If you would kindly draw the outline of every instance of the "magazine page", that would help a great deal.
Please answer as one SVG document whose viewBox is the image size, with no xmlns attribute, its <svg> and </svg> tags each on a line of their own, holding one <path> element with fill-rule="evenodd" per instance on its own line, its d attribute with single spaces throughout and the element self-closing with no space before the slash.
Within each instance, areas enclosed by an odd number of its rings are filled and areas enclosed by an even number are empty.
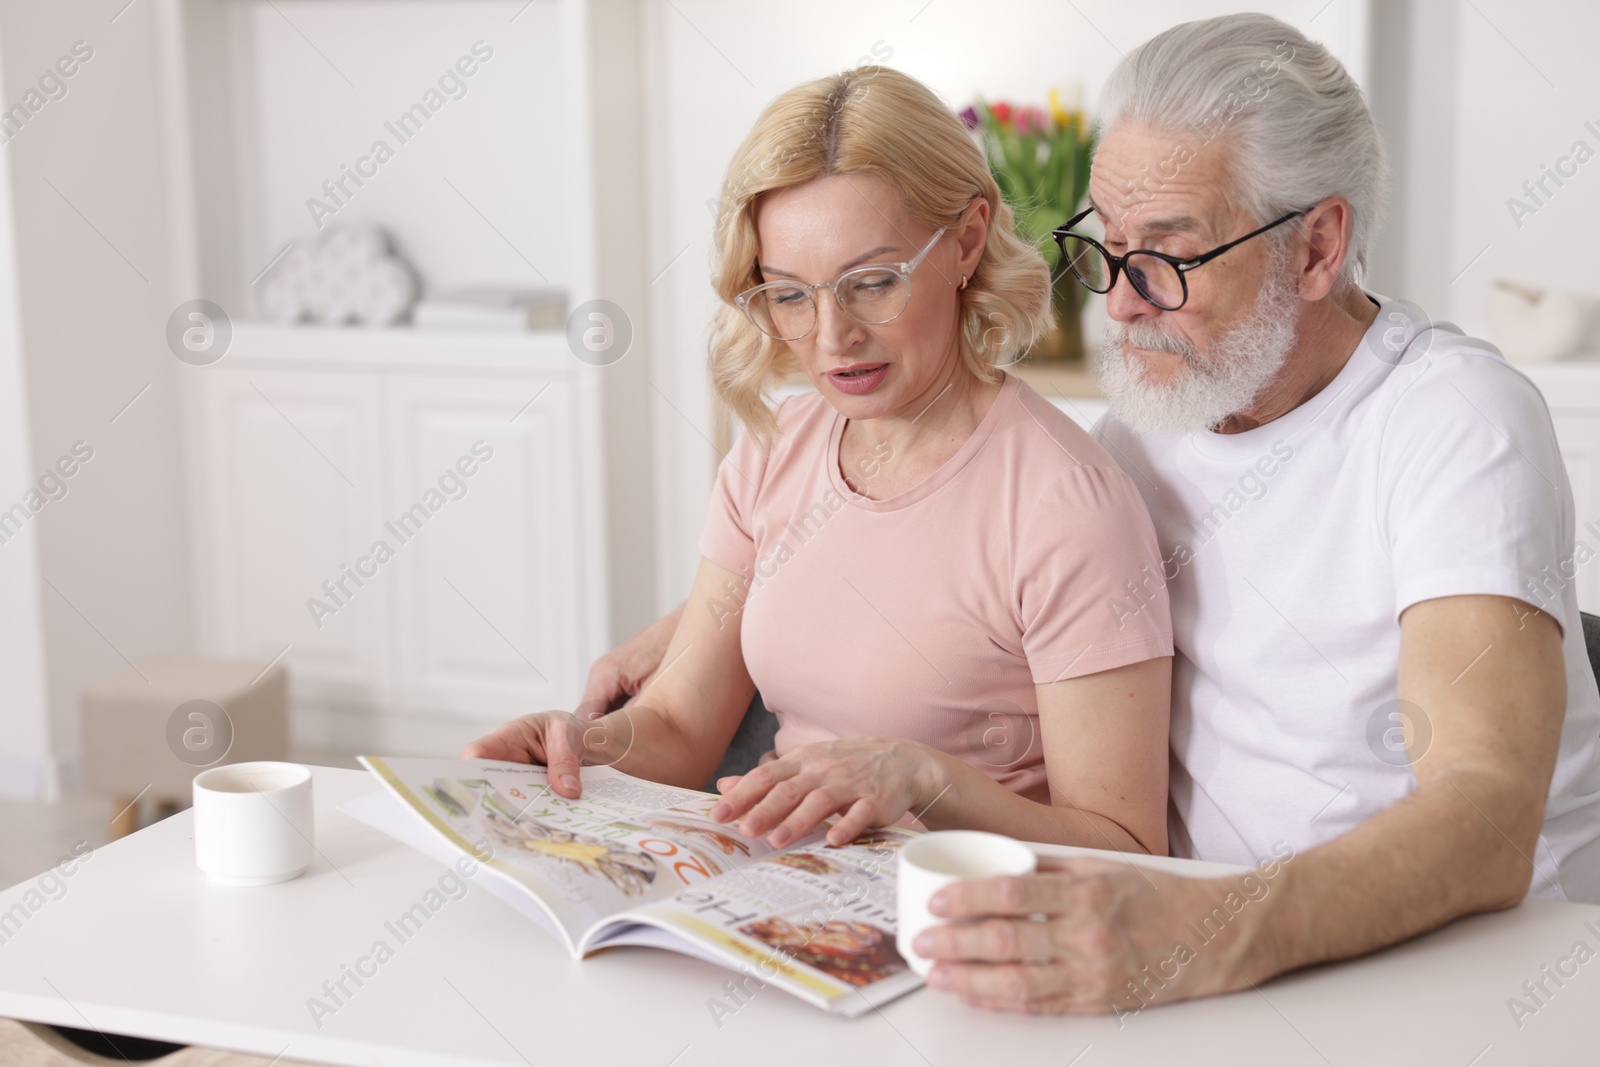
<svg viewBox="0 0 1600 1067">
<path fill-rule="evenodd" d="M 569 952 L 575 951 L 574 936 L 560 926 L 548 907 L 524 885 L 493 871 L 480 879 L 476 876 L 484 870 L 474 855 L 472 865 L 463 862 L 467 857 L 462 850 L 428 825 L 390 790 L 381 789 L 338 805 L 339 810 L 448 867 L 456 867 L 460 873 L 541 926 L 566 945 Z"/>
<path fill-rule="evenodd" d="M 431 830 L 460 852 L 471 854 L 491 873 L 513 883 L 537 902 L 563 933 L 570 952 L 578 954 L 588 931 L 621 912 L 667 897 L 773 853 L 773 848 L 705 817 L 718 797 L 635 778 L 609 767 L 587 767 L 582 770 L 583 796 L 571 801 L 549 790 L 544 767 L 490 760 L 431 760 L 363 756 L 360 761 Z"/>
<path fill-rule="evenodd" d="M 819 837 L 734 869 L 710 883 L 680 889 L 666 899 L 633 909 L 590 939 L 586 948 L 620 944 L 669 944 L 655 931 L 628 925 L 643 922 L 676 935 L 684 942 L 683 950 L 746 973 L 761 983 L 771 983 L 832 1012 L 853 1017 L 919 987 L 923 981 L 910 969 L 895 945 L 897 848 L 917 835 L 897 828 L 870 830 L 845 847 L 826 847 Z"/>
</svg>

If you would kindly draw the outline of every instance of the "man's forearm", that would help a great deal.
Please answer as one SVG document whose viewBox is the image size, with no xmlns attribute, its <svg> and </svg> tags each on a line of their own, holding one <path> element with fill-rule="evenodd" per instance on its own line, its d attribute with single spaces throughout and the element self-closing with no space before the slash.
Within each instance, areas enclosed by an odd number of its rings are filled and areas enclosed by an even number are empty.
<svg viewBox="0 0 1600 1067">
<path fill-rule="evenodd" d="M 1567 701 L 1560 626 L 1548 616 L 1527 621 L 1514 600 L 1491 596 L 1463 596 L 1422 601 L 1403 612 L 1397 696 L 1415 705 L 1414 717 L 1431 726 L 1423 742 L 1413 725 L 1407 743 L 1416 790 L 1333 841 L 1308 850 L 1288 865 L 1273 907 L 1266 908 L 1266 943 L 1256 955 L 1276 961 L 1275 972 L 1360 954 L 1422 933 L 1463 915 L 1512 906 L 1528 892 Z"/>
<path fill-rule="evenodd" d="M 1542 804 L 1530 802 L 1527 785 L 1489 771 L 1438 772 L 1409 796 L 1337 838 L 1292 857 L 1274 881 L 1272 906 L 1260 910 L 1247 965 L 1256 980 L 1323 961 L 1347 958 L 1388 946 L 1469 914 L 1512 906 L 1522 899 L 1529 886 L 1534 848 L 1543 817 Z"/>
<path fill-rule="evenodd" d="M 597 658 L 590 668 L 578 710 L 579 718 L 590 720 L 629 704 L 658 672 L 682 617 L 682 605 L 676 609 L 648 624 L 615 649 Z"/>
<path fill-rule="evenodd" d="M 658 665 L 651 670 L 650 680 L 645 682 L 645 689 L 665 665 L 664 657 L 679 626 L 686 604 L 680 604 L 677 608 L 646 626 L 627 642 L 625 649 L 636 650 L 636 655 L 649 658 Z"/>
<path fill-rule="evenodd" d="M 680 622 L 687 603 L 683 603 L 646 627 L 641 632 L 641 636 L 649 635 L 652 643 L 659 639 L 660 647 L 664 650 Z"/>
</svg>

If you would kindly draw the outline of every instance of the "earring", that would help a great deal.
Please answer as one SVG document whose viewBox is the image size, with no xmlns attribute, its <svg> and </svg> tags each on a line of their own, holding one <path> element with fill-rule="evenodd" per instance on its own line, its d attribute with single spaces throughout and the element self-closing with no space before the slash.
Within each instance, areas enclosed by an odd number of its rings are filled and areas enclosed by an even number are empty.
<svg viewBox="0 0 1600 1067">
<path fill-rule="evenodd" d="M 967 276 L 963 275 L 960 282 L 958 288 L 962 290 L 966 289 L 967 283 Z"/>
</svg>

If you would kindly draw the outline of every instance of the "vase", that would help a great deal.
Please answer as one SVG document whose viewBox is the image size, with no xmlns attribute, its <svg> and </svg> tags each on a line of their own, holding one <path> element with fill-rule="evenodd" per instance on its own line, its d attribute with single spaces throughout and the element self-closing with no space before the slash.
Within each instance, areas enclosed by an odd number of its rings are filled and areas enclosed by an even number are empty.
<svg viewBox="0 0 1600 1067">
<path fill-rule="evenodd" d="M 1051 282 L 1052 325 L 1037 340 L 1028 353 L 1031 360 L 1083 364 L 1085 355 L 1082 320 L 1083 287 L 1069 271 L 1064 270 Z"/>
</svg>

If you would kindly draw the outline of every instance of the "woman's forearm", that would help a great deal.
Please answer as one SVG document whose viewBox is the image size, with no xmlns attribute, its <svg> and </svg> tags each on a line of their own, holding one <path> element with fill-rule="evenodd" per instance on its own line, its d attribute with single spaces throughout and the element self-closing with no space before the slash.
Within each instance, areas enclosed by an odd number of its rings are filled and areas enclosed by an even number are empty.
<svg viewBox="0 0 1600 1067">
<path fill-rule="evenodd" d="M 1150 843 L 1142 842 L 1117 820 L 1121 812 L 1104 812 L 1066 802 L 1043 804 L 1018 795 L 957 757 L 926 747 L 930 780 L 922 787 L 921 809 L 912 812 L 928 829 L 976 829 L 1003 833 L 1017 839 L 1120 851 L 1151 852 Z"/>
</svg>

